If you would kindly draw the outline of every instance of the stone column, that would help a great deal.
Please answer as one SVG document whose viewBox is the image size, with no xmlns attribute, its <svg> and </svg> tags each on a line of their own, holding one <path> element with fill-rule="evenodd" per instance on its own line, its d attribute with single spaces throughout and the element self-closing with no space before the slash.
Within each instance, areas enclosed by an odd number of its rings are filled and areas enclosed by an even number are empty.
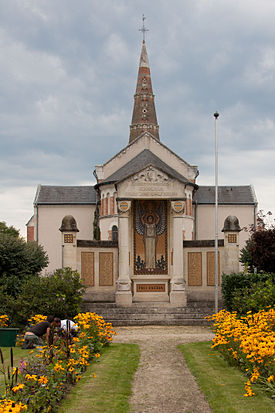
<svg viewBox="0 0 275 413">
<path fill-rule="evenodd" d="M 131 282 L 130 275 L 129 253 L 130 251 L 129 244 L 130 246 L 129 237 L 129 225 L 131 202 L 129 201 L 119 201 L 118 204 L 119 217 L 118 218 L 118 235 L 119 257 L 119 273 L 117 282 L 116 299 L 116 304 L 123 306 L 131 306 L 132 302 Z"/>
<path fill-rule="evenodd" d="M 170 303 L 174 306 L 180 307 L 187 305 L 187 300 L 185 288 L 185 281 L 183 275 L 183 223 L 184 201 L 172 201 L 171 206 L 172 214 L 171 214 L 173 229 L 173 258 L 172 273 L 170 298 Z"/>
<path fill-rule="evenodd" d="M 60 230 L 62 234 L 62 268 L 70 267 L 73 271 L 77 269 L 77 232 L 79 232 L 76 222 L 73 216 L 70 215 L 63 217 L 62 224 L 59 230 Z"/>
<path fill-rule="evenodd" d="M 221 232 L 224 232 L 224 268 L 223 272 L 226 274 L 234 273 L 238 273 L 240 271 L 239 266 L 239 233 L 241 230 L 237 216 L 228 216 L 224 222 L 224 227 Z"/>
</svg>

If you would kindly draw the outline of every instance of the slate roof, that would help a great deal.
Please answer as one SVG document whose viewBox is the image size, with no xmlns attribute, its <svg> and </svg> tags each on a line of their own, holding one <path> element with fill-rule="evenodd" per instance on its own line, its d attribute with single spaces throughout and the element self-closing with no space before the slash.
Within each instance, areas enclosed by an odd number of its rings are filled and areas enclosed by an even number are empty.
<svg viewBox="0 0 275 413">
<path fill-rule="evenodd" d="M 93 186 L 50 186 L 42 185 L 38 187 L 38 189 L 35 204 L 41 205 L 42 204 L 96 204 L 96 192 Z"/>
<path fill-rule="evenodd" d="M 151 165 L 161 170 L 168 175 L 184 183 L 197 187 L 197 185 L 191 182 L 186 178 L 168 165 L 155 155 L 149 150 L 145 149 L 134 158 L 127 163 L 111 175 L 98 184 L 99 185 L 117 182 L 123 180 L 147 167 Z"/>
<path fill-rule="evenodd" d="M 218 204 L 243 204 L 245 205 L 258 203 L 254 191 L 253 187 L 250 185 L 248 186 L 218 186 Z M 195 192 L 194 200 L 199 204 L 215 204 L 215 186 L 199 186 L 199 189 Z"/>
</svg>

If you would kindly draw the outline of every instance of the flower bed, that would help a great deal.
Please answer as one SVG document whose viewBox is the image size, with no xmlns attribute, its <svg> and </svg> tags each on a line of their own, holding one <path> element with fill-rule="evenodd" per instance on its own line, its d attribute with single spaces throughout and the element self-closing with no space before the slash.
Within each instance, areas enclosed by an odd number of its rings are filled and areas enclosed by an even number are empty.
<svg viewBox="0 0 275 413">
<path fill-rule="evenodd" d="M 103 318 L 94 313 L 82 313 L 74 318 L 79 327 L 78 333 L 77 337 L 71 338 L 67 333 L 63 337 L 59 337 L 52 347 L 43 347 L 33 352 L 32 357 L 27 361 L 22 361 L 19 367 L 13 368 L 5 378 L 6 388 L 5 396 L 0 402 L 0 411 L 15 412 L 20 412 L 26 410 L 29 412 L 51 412 L 69 390 L 71 385 L 81 379 L 83 373 L 92 360 L 98 360 L 103 346 L 111 342 L 114 332 L 110 323 L 105 323 Z M 41 316 L 37 315 L 34 321 L 41 321 Z"/>
<path fill-rule="evenodd" d="M 238 317 L 236 312 L 231 313 L 224 310 L 207 318 L 214 321 L 214 326 L 215 336 L 213 340 L 212 348 L 217 348 L 226 359 L 231 363 L 239 366 L 239 368 L 247 374 L 248 378 L 245 387 L 246 392 L 244 396 L 249 397 L 255 394 L 252 389 L 252 385 L 257 382 L 266 390 L 271 397 L 275 398 L 275 369 L 274 365 L 275 347 L 275 309 L 263 310 L 253 314 L 249 312 L 244 317 Z"/>
</svg>

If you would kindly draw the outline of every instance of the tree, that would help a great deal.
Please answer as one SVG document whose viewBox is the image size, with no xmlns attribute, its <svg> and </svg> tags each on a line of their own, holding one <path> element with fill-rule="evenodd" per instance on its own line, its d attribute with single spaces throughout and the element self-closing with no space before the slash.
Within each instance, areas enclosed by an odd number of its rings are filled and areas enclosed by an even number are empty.
<svg viewBox="0 0 275 413">
<path fill-rule="evenodd" d="M 3 221 L 1 222 L 0 223 L 0 234 L 7 234 L 16 238 L 19 238 L 19 229 L 18 231 L 15 227 L 11 226 L 8 227 L 6 224 L 7 223 Z"/>
<path fill-rule="evenodd" d="M 241 251 L 241 255 L 240 262 L 247 266 L 251 273 L 256 269 L 259 271 L 271 272 L 275 272 L 275 227 L 271 217 L 272 213 L 263 214 L 263 211 L 259 211 L 259 214 L 257 218 L 257 228 L 252 228 L 250 231 L 251 235 L 245 246 Z"/>
<path fill-rule="evenodd" d="M 22 238 L 18 238 L 4 231 L 5 232 L 0 232 L 0 286 L 4 292 L 15 297 L 17 296 L 21 289 L 22 282 L 27 278 L 34 276 L 38 276 L 42 269 L 48 265 L 48 257 L 42 246 L 39 245 L 35 242 L 28 243 Z"/>
</svg>

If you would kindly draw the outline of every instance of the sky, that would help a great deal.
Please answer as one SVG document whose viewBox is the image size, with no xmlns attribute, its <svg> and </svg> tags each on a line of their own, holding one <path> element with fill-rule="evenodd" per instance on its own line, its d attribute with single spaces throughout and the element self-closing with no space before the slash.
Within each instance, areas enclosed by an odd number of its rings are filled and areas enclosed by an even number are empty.
<svg viewBox="0 0 275 413">
<path fill-rule="evenodd" d="M 146 40 L 161 141 L 191 165 L 197 165 L 200 172 L 197 183 L 201 185 L 214 185 L 215 169 L 215 127 L 214 112 L 218 111 L 219 185 L 254 185 L 260 209 L 275 212 L 275 0 L 138 0 L 0 0 L 0 220 L 19 229 L 22 236 L 26 235 L 25 225 L 33 213 L 33 203 L 37 185 L 94 185 L 93 169 L 95 165 L 102 164 L 128 144 L 142 38 L 142 15 L 145 14 Z"/>
</svg>

